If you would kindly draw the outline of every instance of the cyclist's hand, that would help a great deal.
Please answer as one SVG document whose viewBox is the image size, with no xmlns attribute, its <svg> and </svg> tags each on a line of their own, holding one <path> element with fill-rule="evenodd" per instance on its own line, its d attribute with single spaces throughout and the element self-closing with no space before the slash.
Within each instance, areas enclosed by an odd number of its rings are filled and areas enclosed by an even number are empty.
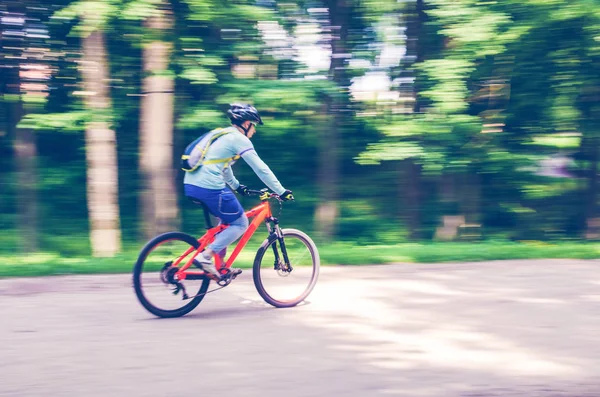
<svg viewBox="0 0 600 397">
<path fill-rule="evenodd" d="M 293 194 L 292 196 L 292 191 L 286 189 L 280 196 L 280 198 L 284 201 L 291 201 L 295 200 Z"/>
<path fill-rule="evenodd" d="M 238 188 L 236 190 L 240 195 L 245 196 L 249 195 L 249 190 L 247 186 L 240 184 Z"/>
</svg>

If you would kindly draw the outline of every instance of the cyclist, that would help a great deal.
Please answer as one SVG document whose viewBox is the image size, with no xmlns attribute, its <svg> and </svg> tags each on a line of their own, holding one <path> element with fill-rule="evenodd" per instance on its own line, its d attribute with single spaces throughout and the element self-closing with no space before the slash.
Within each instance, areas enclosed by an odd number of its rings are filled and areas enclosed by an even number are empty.
<svg viewBox="0 0 600 397">
<path fill-rule="evenodd" d="M 226 184 L 241 195 L 248 195 L 248 189 L 245 185 L 241 185 L 234 175 L 231 168 L 233 160 L 227 163 L 216 163 L 206 164 L 194 171 L 185 173 L 184 182 L 185 195 L 194 201 L 199 201 L 205 204 L 211 214 L 220 219 L 223 224 L 230 224 L 228 228 L 217 234 L 213 243 L 208 246 L 197 258 L 201 268 L 218 280 L 221 276 L 212 261 L 213 254 L 223 251 L 246 231 L 249 224 L 248 219 L 241 205 L 233 192 L 226 188 Z M 284 200 L 294 200 L 292 192 L 283 187 L 270 169 L 260 158 L 256 152 L 250 140 L 256 131 L 256 125 L 263 125 L 261 118 L 255 107 L 247 104 L 232 104 L 227 113 L 232 125 L 224 129 L 232 132 L 222 136 L 211 144 L 205 156 L 205 160 L 228 158 L 239 156 L 251 167 L 256 174 L 267 186 Z M 230 269 L 234 275 L 241 273 L 241 269 Z"/>
</svg>

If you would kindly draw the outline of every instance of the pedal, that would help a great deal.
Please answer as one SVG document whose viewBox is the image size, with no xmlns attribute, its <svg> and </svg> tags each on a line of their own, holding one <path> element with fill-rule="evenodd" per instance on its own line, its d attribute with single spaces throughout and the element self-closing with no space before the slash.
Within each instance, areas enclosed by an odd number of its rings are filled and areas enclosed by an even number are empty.
<svg viewBox="0 0 600 397">
<path fill-rule="evenodd" d="M 233 269 L 235 270 L 231 271 L 231 278 L 234 279 L 239 275 L 242 273 L 242 269 Z"/>
<path fill-rule="evenodd" d="M 217 281 L 217 284 L 224 287 L 230 284 L 238 275 L 242 273 L 242 269 L 235 269 L 225 268 L 227 269 L 222 269 L 221 279 Z"/>
<path fill-rule="evenodd" d="M 218 285 L 224 287 L 230 284 L 233 279 L 234 278 L 232 278 L 228 276 L 222 276 L 222 278 L 220 280 L 216 281 Z"/>
</svg>

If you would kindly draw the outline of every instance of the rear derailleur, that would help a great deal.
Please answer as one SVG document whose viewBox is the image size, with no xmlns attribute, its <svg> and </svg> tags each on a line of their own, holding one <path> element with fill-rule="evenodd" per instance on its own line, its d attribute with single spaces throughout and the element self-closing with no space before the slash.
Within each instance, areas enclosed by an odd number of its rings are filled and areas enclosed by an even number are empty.
<svg viewBox="0 0 600 397">
<path fill-rule="evenodd" d="M 174 285 L 172 292 L 174 296 L 182 292 L 182 299 L 187 300 L 189 297 L 184 286 L 180 281 L 176 279 L 176 275 L 180 269 L 172 266 L 172 262 L 167 262 L 163 267 L 160 273 L 161 281 L 166 284 Z"/>
</svg>

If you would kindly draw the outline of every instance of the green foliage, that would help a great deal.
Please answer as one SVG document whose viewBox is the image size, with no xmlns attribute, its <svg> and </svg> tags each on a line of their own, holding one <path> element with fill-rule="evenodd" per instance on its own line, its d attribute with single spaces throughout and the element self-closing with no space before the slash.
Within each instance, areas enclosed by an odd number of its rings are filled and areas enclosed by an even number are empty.
<svg viewBox="0 0 600 397">
<path fill-rule="evenodd" d="M 581 144 L 581 137 L 576 135 L 569 134 L 565 135 L 552 134 L 548 135 L 532 136 L 532 142 L 528 144 L 550 147 L 554 148 L 569 149 L 574 149 L 578 148 Z M 529 143 L 524 143 L 525 146 Z"/>
<path fill-rule="evenodd" d="M 215 74 L 209 70 L 202 68 L 195 68 L 193 69 L 187 69 L 182 73 L 178 76 L 184 79 L 190 80 L 191 84 L 201 84 L 205 85 L 212 84 L 216 83 L 218 81 Z"/>
<path fill-rule="evenodd" d="M 157 0 L 64 0 L 34 12 L 45 13 L 51 37 L 36 44 L 52 72 L 48 97 L 2 93 L 0 115 L 0 210 L 4 228 L 14 228 L 18 204 L 13 141 L 15 127 L 36 130 L 40 223 L 43 248 L 60 253 L 41 262 L 59 264 L 62 256 L 82 256 L 89 252 L 89 243 L 71 242 L 71 235 L 87 235 L 86 177 L 84 127 L 94 116 L 109 120 L 117 133 L 121 216 L 125 239 L 138 245 L 139 195 L 142 188 L 138 166 L 140 95 L 144 95 L 142 49 L 156 39 L 172 44 L 169 66 L 155 74 L 174 79 L 175 158 L 189 141 L 205 131 L 228 124 L 225 111 L 229 103 L 246 101 L 258 106 L 265 122 L 253 140 L 257 151 L 286 187 L 293 189 L 298 201 L 284 210 L 284 222 L 311 231 L 320 188 L 319 181 L 329 170 L 320 169 L 319 149 L 333 127 L 340 130 L 340 212 L 336 237 L 348 242 L 323 248 L 327 262 L 336 264 L 335 255 L 344 252 L 343 263 L 442 260 L 503 257 L 537 255 L 531 245 L 409 245 L 390 248 L 356 248 L 356 244 L 393 243 L 410 239 L 411 196 L 421 211 L 415 221 L 423 239 L 432 236 L 443 215 L 466 213 L 490 233 L 518 239 L 532 235 L 560 239 L 581 236 L 597 198 L 591 188 L 593 161 L 598 152 L 600 120 L 600 72 L 600 9 L 596 0 L 550 1 L 425 0 L 420 11 L 415 1 L 353 0 L 343 2 L 352 18 L 335 22 L 348 24 L 344 60 L 336 69 L 337 81 L 307 79 L 328 75 L 328 65 L 315 72 L 305 72 L 297 45 L 310 40 L 330 49 L 335 30 L 330 14 L 314 11 L 327 5 L 323 2 L 274 2 L 195 0 L 172 2 Z M 113 110 L 91 115 L 81 103 L 80 38 L 98 29 L 106 33 Z M 389 73 L 392 93 L 365 101 L 343 101 L 349 95 L 344 83 L 372 71 Z M 537 175 L 542 161 L 558 153 L 576 159 L 576 177 L 554 178 Z M 183 227 L 202 231 L 202 215 L 181 203 Z M 174 25 L 161 33 L 149 28 L 148 19 L 167 9 Z M 239 179 L 255 188 L 263 184 L 241 160 L 234 170 Z M 380 66 L 390 50 L 407 45 L 409 53 L 395 66 Z M 265 22 L 283 29 L 270 31 L 271 40 L 264 40 L 257 26 Z M 298 32 L 308 25 L 320 36 L 299 38 Z M 10 251 L 19 244 L 13 236 L 0 236 Z M 27 115 L 15 117 L 12 109 L 33 98 L 23 109 Z M 2 46 L 3 60 L 21 59 Z M 563 255 L 568 245 L 548 251 L 548 255 Z M 415 165 L 415 174 L 405 174 L 405 164 Z M 119 269 L 121 265 L 113 261 L 106 269 Z M 245 207 L 257 203 L 243 199 Z M 60 271 L 77 271 L 66 265 Z M 88 272 L 93 263 L 82 266 Z"/>
<path fill-rule="evenodd" d="M 596 2 L 584 0 L 571 2 L 531 1 L 484 2 L 469 0 L 451 2 L 433 0 L 425 3 L 426 21 L 421 13 L 415 23 L 428 28 L 428 40 L 420 36 L 417 43 L 420 60 L 415 66 L 415 114 L 391 115 L 373 122 L 381 133 L 380 142 L 370 144 L 355 158 L 361 165 L 410 159 L 421 166 L 423 175 L 442 178 L 455 173 L 468 173 L 484 180 L 482 202 L 483 220 L 491 231 L 498 224 L 532 233 L 563 228 L 573 230 L 575 219 L 586 218 L 581 210 L 571 206 L 587 194 L 588 181 L 536 176 L 542 160 L 562 150 L 563 155 L 588 159 L 598 149 L 595 139 L 600 114 L 592 104 L 600 86 L 600 75 L 590 67 L 597 55 L 600 20 Z M 452 192 L 452 200 L 459 202 L 469 199 Z M 500 221 L 502 213 L 517 223 Z M 590 162 L 582 162 L 579 167 L 591 167 Z M 588 173 L 581 170 L 577 175 L 587 177 Z M 438 37 L 439 48 L 432 43 Z M 436 191 L 443 190 L 438 181 Z M 596 196 L 584 200 L 598 201 Z M 452 189 L 470 188 L 458 185 Z"/>
<path fill-rule="evenodd" d="M 128 20 L 144 20 L 152 16 L 156 15 L 156 7 L 160 4 L 162 0 L 134 0 L 127 3 L 124 8 L 121 14 L 121 18 Z"/>
<path fill-rule="evenodd" d="M 197 108 L 188 114 L 182 116 L 177 124 L 177 127 L 183 129 L 191 129 L 196 130 L 204 128 L 209 128 L 212 126 L 217 126 L 226 123 L 227 121 L 222 112 L 211 109 L 201 108 Z"/>
<path fill-rule="evenodd" d="M 432 89 L 423 91 L 421 95 L 431 100 L 435 105 L 436 110 L 443 114 L 459 113 L 467 109 L 466 99 L 468 94 L 465 78 L 473 71 L 473 66 L 469 61 L 454 59 L 444 59 L 442 60 L 436 60 L 426 61 L 421 64 L 420 68 L 425 75 L 425 78 L 429 78 L 433 84 Z"/>
<path fill-rule="evenodd" d="M 414 143 L 408 142 L 393 142 L 389 143 L 385 142 L 386 143 L 380 143 L 370 144 L 367 148 L 367 152 L 362 152 L 358 159 L 359 164 L 367 165 L 372 164 L 378 164 L 382 161 L 391 160 L 402 160 L 415 157 L 421 157 L 425 155 L 425 152 L 422 147 Z"/>
<path fill-rule="evenodd" d="M 73 35 L 84 37 L 93 31 L 99 29 L 105 29 L 111 18 L 113 18 L 119 14 L 121 0 L 80 0 L 72 3 L 58 11 L 54 14 L 54 18 L 69 20 L 78 19 L 83 22 L 78 24 L 72 32 Z"/>
<path fill-rule="evenodd" d="M 86 122 L 91 120 L 91 114 L 87 111 L 84 110 L 80 111 L 76 111 L 61 113 L 28 114 L 22 119 L 18 125 L 19 128 L 31 128 L 37 130 L 58 131 L 71 133 L 72 132 L 81 132 L 84 130 Z"/>
</svg>

